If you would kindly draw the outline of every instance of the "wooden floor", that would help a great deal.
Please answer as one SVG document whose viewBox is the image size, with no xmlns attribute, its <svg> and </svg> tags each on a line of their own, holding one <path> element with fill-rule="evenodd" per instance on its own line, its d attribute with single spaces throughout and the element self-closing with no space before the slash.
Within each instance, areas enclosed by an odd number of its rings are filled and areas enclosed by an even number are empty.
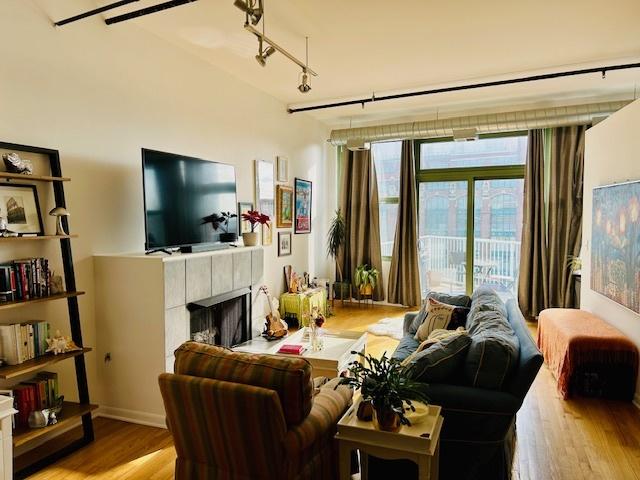
<svg viewBox="0 0 640 480">
<path fill-rule="evenodd" d="M 623 480 L 640 479 L 640 410 L 629 403 L 582 399 L 562 401 L 556 392 L 555 381 L 544 365 L 518 414 L 518 455 L 514 470 L 514 478 L 521 480 L 569 480 L 590 479 Z M 91 445 L 31 477 L 38 480 L 112 479 L 133 479 L 168 480 L 172 478 L 175 453 L 170 436 L 166 430 L 98 418 L 95 422 L 97 440 Z M 327 327 L 365 331 L 367 325 L 385 317 L 403 316 L 404 310 L 391 307 L 336 307 L 336 316 L 327 320 Z M 387 337 L 378 337 L 369 335 L 368 351 L 378 355 L 385 351 L 392 352 L 398 342 Z"/>
</svg>

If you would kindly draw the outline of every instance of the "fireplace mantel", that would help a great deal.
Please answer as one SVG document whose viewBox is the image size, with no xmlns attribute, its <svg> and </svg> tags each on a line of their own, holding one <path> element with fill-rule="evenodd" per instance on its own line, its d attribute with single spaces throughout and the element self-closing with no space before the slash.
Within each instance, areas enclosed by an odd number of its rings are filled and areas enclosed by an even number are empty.
<svg viewBox="0 0 640 480">
<path fill-rule="evenodd" d="M 173 351 L 190 337 L 188 304 L 224 295 L 236 290 L 249 288 L 254 296 L 258 294 L 255 286 L 262 282 L 264 258 L 262 247 L 240 247 L 216 251 L 169 255 L 163 254 L 146 255 L 142 253 L 115 255 L 99 255 L 94 257 L 96 329 L 96 353 L 99 359 L 97 372 L 106 387 L 99 399 L 102 415 L 134 422 L 164 427 L 164 411 L 157 382 L 159 373 L 173 371 Z M 102 361 L 107 355 L 110 361 Z"/>
</svg>

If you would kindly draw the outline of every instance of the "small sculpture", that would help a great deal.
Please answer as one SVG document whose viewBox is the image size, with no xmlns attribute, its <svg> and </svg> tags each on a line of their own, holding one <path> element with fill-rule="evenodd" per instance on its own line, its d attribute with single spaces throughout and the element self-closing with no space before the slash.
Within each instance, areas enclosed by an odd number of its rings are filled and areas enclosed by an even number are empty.
<svg viewBox="0 0 640 480">
<path fill-rule="evenodd" d="M 16 153 L 5 153 L 2 157 L 8 172 L 29 175 L 33 175 L 33 167 L 32 162 L 28 159 L 23 159 Z"/>
<path fill-rule="evenodd" d="M 50 292 L 52 295 L 59 294 L 64 292 L 64 288 L 62 276 L 58 275 L 53 275 L 52 273 L 50 284 Z"/>
<path fill-rule="evenodd" d="M 62 336 L 59 330 L 57 330 L 55 336 L 55 337 L 46 339 L 48 347 L 46 352 L 51 352 L 55 355 L 72 351 L 80 350 L 80 348 L 72 341 L 70 337 L 66 336 Z"/>
<path fill-rule="evenodd" d="M 64 229 L 62 222 L 62 218 L 66 216 L 70 216 L 70 214 L 65 208 L 61 207 L 54 207 L 49 213 L 49 215 L 57 217 L 56 230 L 56 235 L 61 236 L 67 236 L 68 234 Z"/>
</svg>

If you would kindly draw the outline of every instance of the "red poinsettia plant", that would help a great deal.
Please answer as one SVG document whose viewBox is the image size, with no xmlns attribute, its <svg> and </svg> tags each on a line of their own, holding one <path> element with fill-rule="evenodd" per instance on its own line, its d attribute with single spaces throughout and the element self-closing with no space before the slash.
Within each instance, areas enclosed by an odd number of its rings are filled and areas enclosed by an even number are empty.
<svg viewBox="0 0 640 480">
<path fill-rule="evenodd" d="M 262 214 L 256 210 L 252 210 L 242 214 L 242 219 L 249 222 L 251 226 L 251 231 L 254 232 L 256 225 L 260 224 L 262 225 L 266 224 L 270 221 L 270 217 L 268 215 Z"/>
</svg>

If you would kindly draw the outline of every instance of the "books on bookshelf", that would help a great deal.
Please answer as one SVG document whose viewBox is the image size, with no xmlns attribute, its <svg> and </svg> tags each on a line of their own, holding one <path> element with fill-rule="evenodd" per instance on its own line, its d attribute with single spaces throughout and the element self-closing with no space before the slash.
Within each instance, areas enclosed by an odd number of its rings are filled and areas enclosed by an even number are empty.
<svg viewBox="0 0 640 480">
<path fill-rule="evenodd" d="M 16 260 L 8 263 L 0 264 L 0 303 L 5 302 L 24 300 L 45 297 L 51 295 L 51 273 L 48 260 L 42 257 Z"/>
<path fill-rule="evenodd" d="M 59 398 L 58 373 L 42 371 L 31 380 L 23 382 L 7 389 L 0 390 L 0 394 L 9 396 L 14 399 L 14 407 L 18 412 L 14 417 L 14 427 L 25 428 L 29 426 L 28 423 L 29 416 L 33 411 L 46 409 L 54 406 Z"/>
<path fill-rule="evenodd" d="M 46 340 L 49 336 L 50 326 L 48 322 L 42 321 L 31 321 L 25 323 L 5 325 L 0 325 L 0 357 L 9 365 L 17 365 L 24 362 L 45 354 L 47 349 L 47 344 Z"/>
</svg>

